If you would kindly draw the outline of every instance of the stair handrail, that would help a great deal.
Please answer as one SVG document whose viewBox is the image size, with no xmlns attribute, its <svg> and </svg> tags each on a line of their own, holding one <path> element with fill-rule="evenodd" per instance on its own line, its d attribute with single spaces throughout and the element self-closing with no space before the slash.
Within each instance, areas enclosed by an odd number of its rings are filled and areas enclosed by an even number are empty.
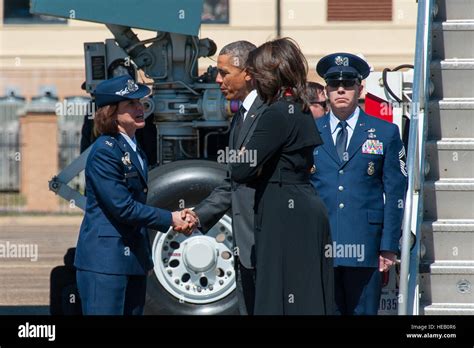
<svg viewBox="0 0 474 348">
<path fill-rule="evenodd" d="M 420 254 L 420 239 L 421 224 L 423 220 L 423 201 L 424 165 L 426 134 L 426 111 L 428 106 L 430 91 L 431 32 L 434 4 L 433 0 L 419 0 L 418 5 L 414 72 L 412 101 L 410 107 L 410 119 L 409 138 L 407 152 L 407 162 L 408 184 L 404 214 L 401 248 L 400 281 L 399 285 L 398 310 L 398 315 L 418 314 L 419 306 L 418 278 Z"/>
</svg>

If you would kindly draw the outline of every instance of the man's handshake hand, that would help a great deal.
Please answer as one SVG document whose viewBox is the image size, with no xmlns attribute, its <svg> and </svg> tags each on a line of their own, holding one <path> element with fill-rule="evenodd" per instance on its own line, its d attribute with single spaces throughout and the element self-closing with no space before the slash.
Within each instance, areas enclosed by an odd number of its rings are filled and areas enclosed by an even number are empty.
<svg viewBox="0 0 474 348">
<path fill-rule="evenodd" d="M 187 208 L 181 211 L 176 211 L 172 213 L 172 226 L 174 231 L 182 233 L 187 236 L 191 235 L 198 226 L 199 224 L 199 220 L 195 212 Z"/>
</svg>

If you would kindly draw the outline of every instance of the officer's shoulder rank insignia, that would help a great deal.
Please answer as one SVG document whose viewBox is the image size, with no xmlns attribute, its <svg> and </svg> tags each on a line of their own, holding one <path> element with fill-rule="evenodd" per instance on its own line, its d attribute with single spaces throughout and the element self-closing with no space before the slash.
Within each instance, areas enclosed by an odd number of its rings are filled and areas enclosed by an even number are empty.
<svg viewBox="0 0 474 348">
<path fill-rule="evenodd" d="M 106 140 L 105 143 L 107 145 L 110 147 L 114 146 L 113 145 L 113 143 Z"/>
<path fill-rule="evenodd" d="M 367 139 L 364 143 L 362 147 L 362 153 L 365 154 L 370 154 L 383 155 L 383 144 L 381 141 L 374 139 Z"/>
<path fill-rule="evenodd" d="M 122 158 L 122 160 L 123 164 L 128 166 L 131 165 L 130 155 L 129 152 L 126 152 Z"/>
<path fill-rule="evenodd" d="M 402 148 L 399 152 L 399 157 L 400 167 L 402 174 L 406 177 L 408 177 L 407 169 L 406 164 L 406 158 L 405 149 L 403 145 Z"/>
</svg>

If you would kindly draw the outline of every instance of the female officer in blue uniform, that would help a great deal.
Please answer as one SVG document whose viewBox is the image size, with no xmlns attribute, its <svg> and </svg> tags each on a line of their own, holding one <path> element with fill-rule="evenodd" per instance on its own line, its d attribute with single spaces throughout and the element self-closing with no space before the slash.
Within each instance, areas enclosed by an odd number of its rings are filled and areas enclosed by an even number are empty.
<svg viewBox="0 0 474 348">
<path fill-rule="evenodd" d="M 191 228 L 177 213 L 145 205 L 147 194 L 147 158 L 137 146 L 135 140 L 135 131 L 145 126 L 144 113 L 140 100 L 151 92 L 147 86 L 137 83 L 129 76 L 125 75 L 101 82 L 96 88 L 95 99 L 98 109 L 94 118 L 94 125 L 101 136 L 95 141 L 88 158 L 85 171 L 87 201 L 85 214 L 80 230 L 75 259 L 76 276 L 84 314 L 117 315 L 139 315 L 143 313 L 146 289 L 146 275 L 153 267 L 150 247 L 147 236 L 147 227 L 167 232 L 171 225 L 179 230 Z"/>
</svg>

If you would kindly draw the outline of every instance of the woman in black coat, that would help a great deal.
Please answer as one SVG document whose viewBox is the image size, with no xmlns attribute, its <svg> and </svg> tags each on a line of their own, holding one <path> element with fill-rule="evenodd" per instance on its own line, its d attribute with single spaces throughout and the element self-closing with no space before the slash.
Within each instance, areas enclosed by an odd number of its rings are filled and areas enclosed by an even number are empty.
<svg viewBox="0 0 474 348">
<path fill-rule="evenodd" d="M 327 211 L 310 182 L 310 176 L 313 169 L 313 151 L 322 141 L 309 109 L 308 97 L 306 90 L 307 62 L 298 47 L 292 40 L 285 38 L 265 43 L 249 54 L 247 68 L 254 79 L 259 96 L 270 106 L 261 116 L 252 136 L 241 150 L 239 160 L 231 164 L 231 176 L 235 182 L 252 184 L 256 189 L 255 201 L 256 285 L 255 314 L 313 314 L 318 315 L 333 314 L 334 298 L 332 260 L 324 256 L 325 245 L 331 244 Z M 257 158 L 256 165 L 254 161 L 245 160 Z"/>
</svg>

